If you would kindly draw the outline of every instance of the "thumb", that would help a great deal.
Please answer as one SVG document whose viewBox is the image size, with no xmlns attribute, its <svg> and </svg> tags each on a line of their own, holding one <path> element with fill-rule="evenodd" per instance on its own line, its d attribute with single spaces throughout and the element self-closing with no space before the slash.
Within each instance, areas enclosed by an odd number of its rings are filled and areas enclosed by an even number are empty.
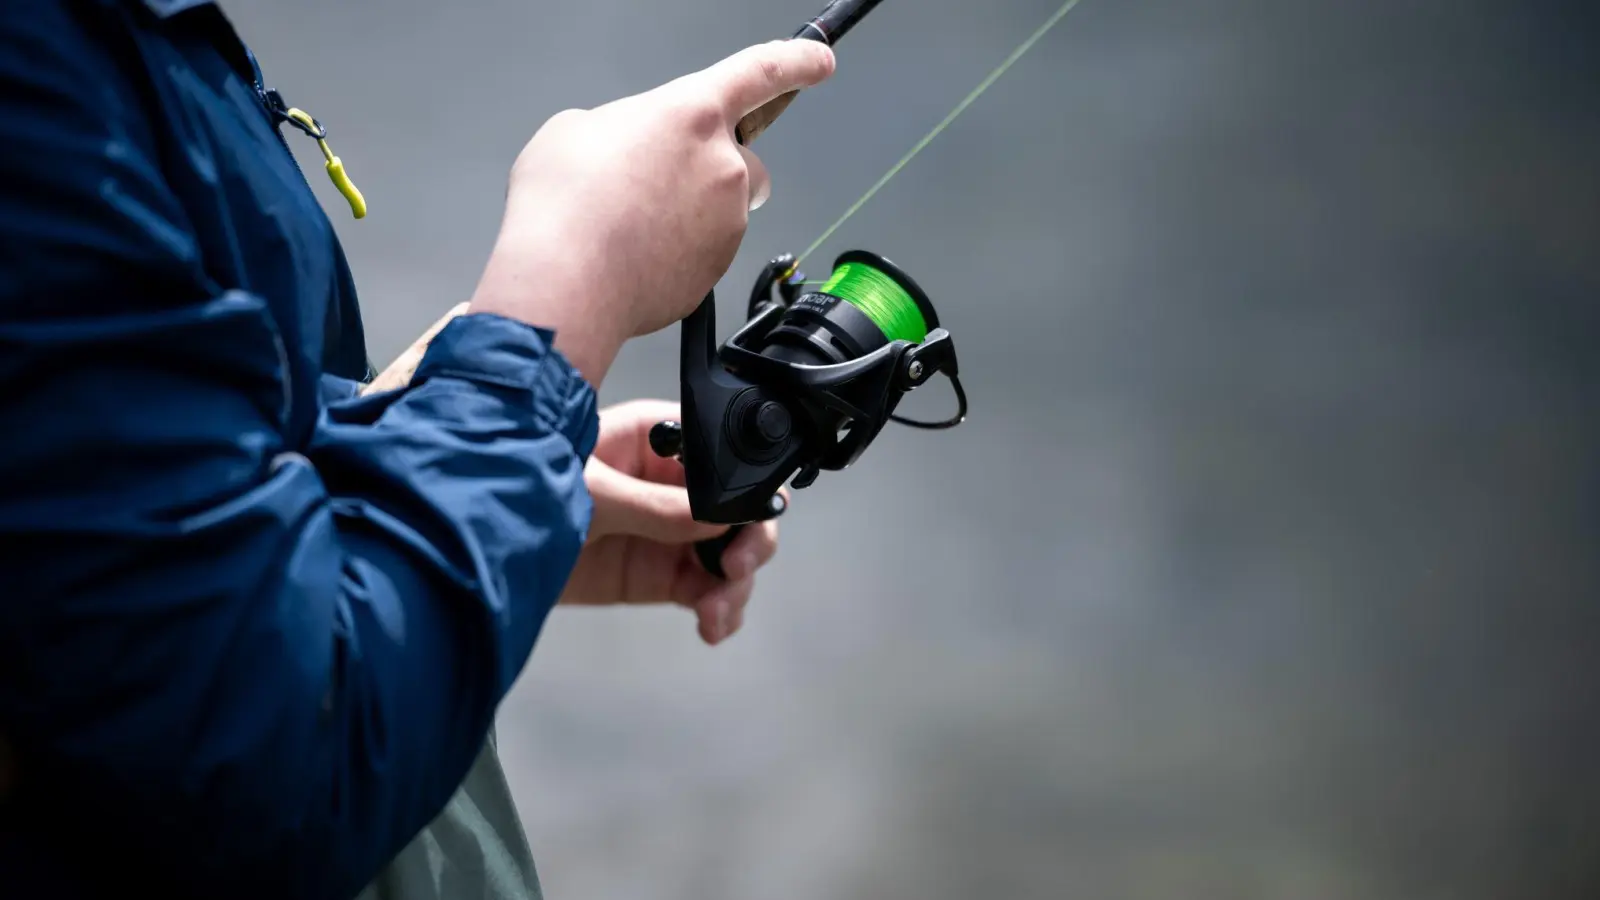
<svg viewBox="0 0 1600 900">
<path fill-rule="evenodd" d="M 591 534 L 595 538 L 611 535 L 629 535 L 669 545 L 692 543 L 717 537 L 728 530 L 728 526 L 703 524 L 694 520 L 686 489 L 631 477 L 596 459 L 592 459 L 585 473 L 585 480 L 595 505 Z"/>
<path fill-rule="evenodd" d="M 833 74 L 836 64 L 833 50 L 825 44 L 813 40 L 792 39 L 768 42 L 745 49 L 702 71 L 699 75 L 721 99 L 729 119 L 734 123 L 780 96 L 820 84 Z"/>
</svg>

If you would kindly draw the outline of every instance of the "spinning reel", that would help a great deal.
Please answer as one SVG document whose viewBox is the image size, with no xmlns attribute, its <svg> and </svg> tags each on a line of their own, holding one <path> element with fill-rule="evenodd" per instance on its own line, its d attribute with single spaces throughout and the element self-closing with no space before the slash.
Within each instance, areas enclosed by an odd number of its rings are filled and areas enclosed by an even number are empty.
<svg viewBox="0 0 1600 900">
<path fill-rule="evenodd" d="M 682 422 L 660 422 L 649 434 L 654 453 L 682 460 L 692 512 L 698 522 L 734 525 L 726 535 L 697 545 L 698 558 L 710 573 L 724 578 L 720 556 L 744 525 L 776 518 L 786 508 L 779 489 L 788 481 L 796 491 L 811 486 L 822 471 L 841 471 L 855 462 L 890 421 L 929 430 L 951 429 L 966 419 L 967 403 L 950 334 L 942 328 L 925 292 L 891 261 L 859 249 L 839 256 L 833 277 L 810 293 L 792 255 L 783 255 L 766 264 L 751 291 L 746 324 L 720 348 L 716 344 L 714 291 L 682 322 L 680 360 Z M 955 415 L 945 421 L 917 422 L 894 414 L 902 398 L 941 372 L 950 379 L 959 406 Z"/>
</svg>

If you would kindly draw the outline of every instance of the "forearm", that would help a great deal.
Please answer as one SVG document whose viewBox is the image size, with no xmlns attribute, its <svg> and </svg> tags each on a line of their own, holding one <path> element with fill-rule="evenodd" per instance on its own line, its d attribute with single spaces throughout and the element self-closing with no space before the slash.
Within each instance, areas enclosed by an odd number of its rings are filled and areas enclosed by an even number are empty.
<svg viewBox="0 0 1600 900">
<path fill-rule="evenodd" d="M 512 204 L 508 209 L 498 241 L 465 313 L 490 313 L 554 331 L 557 349 L 598 390 L 625 341 L 630 337 L 626 292 L 644 290 L 644 285 L 619 285 L 616 277 L 605 277 L 602 248 L 574 245 L 531 210 L 525 211 Z"/>
<path fill-rule="evenodd" d="M 136 355 L 125 341 L 158 332 L 138 326 L 116 341 L 102 329 L 95 350 L 116 359 L 162 359 L 160 372 L 98 363 L 57 334 L 47 343 L 64 367 L 18 394 L 0 418 L 16 439 L 0 450 L 0 541 L 11 550 L 0 564 L 0 653 L 9 676 L 0 687 L 0 720 L 20 756 L 21 778 L 47 822 L 100 846 L 124 847 L 163 876 L 242 897 L 351 895 L 443 807 L 480 749 L 497 704 L 520 672 L 582 546 L 590 511 L 581 473 L 597 427 L 592 392 L 529 328 L 483 317 L 461 322 L 435 340 L 412 389 L 331 406 L 315 441 L 300 455 L 272 449 L 271 423 L 248 419 L 252 404 L 226 388 L 274 365 L 270 346 L 228 355 L 234 369 L 177 391 L 169 373 L 193 370 L 183 354 L 225 342 L 249 311 L 234 305 L 161 322 L 162 343 Z M 146 401 L 157 384 L 185 415 L 152 432 Z M 44 345 L 13 356 L 18 376 L 42 370 Z M 184 455 L 226 446 L 234 460 L 212 462 Z M 96 809 L 91 822 L 68 821 L 71 810 Z M 74 408 L 77 416 L 48 418 L 49 408 Z M 260 475 L 244 455 L 260 452 Z"/>
</svg>

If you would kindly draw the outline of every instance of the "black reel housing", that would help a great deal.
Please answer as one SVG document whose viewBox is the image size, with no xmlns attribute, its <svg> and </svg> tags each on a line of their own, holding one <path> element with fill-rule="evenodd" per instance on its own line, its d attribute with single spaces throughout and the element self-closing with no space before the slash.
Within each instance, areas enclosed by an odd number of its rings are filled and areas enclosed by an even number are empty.
<svg viewBox="0 0 1600 900">
<path fill-rule="evenodd" d="M 751 292 L 746 325 L 719 348 L 716 343 L 714 292 L 682 323 L 680 365 L 683 423 L 663 422 L 651 432 L 652 447 L 659 455 L 681 457 L 694 518 L 705 523 L 738 525 L 770 519 L 784 512 L 779 490 L 792 476 L 794 489 L 808 488 L 823 470 L 841 471 L 856 461 L 889 421 L 930 429 L 952 428 L 964 420 L 967 408 L 953 345 L 925 292 L 891 261 L 859 249 L 841 255 L 835 264 L 863 263 L 891 277 L 914 299 L 930 329 L 923 342 L 890 341 L 876 324 L 846 299 L 819 292 L 801 294 L 802 281 L 792 255 L 779 256 L 764 267 Z M 894 415 L 900 400 L 939 372 L 950 378 L 959 403 L 956 415 L 943 422 L 918 422 Z M 721 575 L 720 554 L 738 529 L 701 547 L 701 558 L 711 572 Z"/>
</svg>

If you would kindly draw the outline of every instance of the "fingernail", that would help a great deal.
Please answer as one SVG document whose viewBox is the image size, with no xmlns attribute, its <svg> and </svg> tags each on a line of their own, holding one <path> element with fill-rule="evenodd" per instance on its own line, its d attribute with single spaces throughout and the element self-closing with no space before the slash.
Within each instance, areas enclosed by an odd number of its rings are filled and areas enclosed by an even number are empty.
<svg viewBox="0 0 1600 900">
<path fill-rule="evenodd" d="M 713 641 L 720 641 L 726 637 L 730 612 L 730 604 L 726 601 L 717 601 L 713 604 L 712 629 Z"/>
</svg>

